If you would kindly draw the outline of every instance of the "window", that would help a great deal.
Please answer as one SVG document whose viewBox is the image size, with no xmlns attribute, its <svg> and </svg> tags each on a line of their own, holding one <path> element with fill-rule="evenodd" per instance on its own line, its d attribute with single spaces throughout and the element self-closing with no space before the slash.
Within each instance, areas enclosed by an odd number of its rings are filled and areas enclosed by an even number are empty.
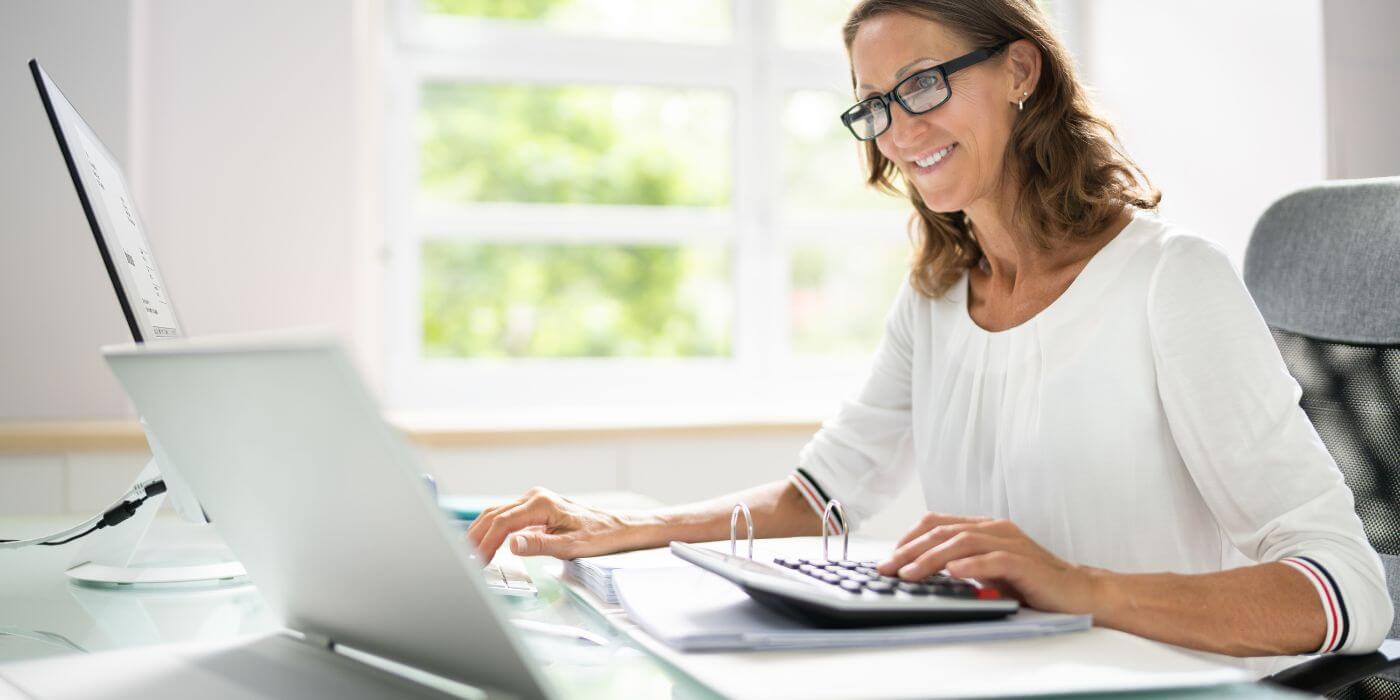
<svg viewBox="0 0 1400 700">
<path fill-rule="evenodd" d="M 765 404 L 836 398 L 863 373 L 905 269 L 907 203 L 865 189 L 858 148 L 837 119 L 852 98 L 839 28 L 851 0 L 399 0 L 389 130 L 389 405 L 400 410 L 534 409 L 554 406 L 725 403 Z"/>
</svg>

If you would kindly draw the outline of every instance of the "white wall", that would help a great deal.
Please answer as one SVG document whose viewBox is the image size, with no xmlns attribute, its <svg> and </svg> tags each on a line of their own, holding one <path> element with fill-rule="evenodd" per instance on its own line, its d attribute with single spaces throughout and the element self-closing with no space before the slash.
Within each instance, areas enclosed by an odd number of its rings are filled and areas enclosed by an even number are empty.
<svg viewBox="0 0 1400 700">
<path fill-rule="evenodd" d="M 1400 130 L 1397 126 L 1400 107 L 1400 3 L 1393 0 L 1348 0 L 1324 3 L 1324 48 L 1326 57 L 1328 165 L 1330 178 L 1357 178 L 1400 175 Z"/>
<path fill-rule="evenodd" d="M 0 417 L 85 417 L 121 415 L 125 401 L 96 351 L 101 344 L 131 340 L 26 63 L 36 57 L 119 160 L 132 160 L 130 18 L 128 2 L 88 2 L 81 0 L 16 0 L 0 7 L 0 148 L 0 316 Z"/>
<path fill-rule="evenodd" d="M 0 419 L 111 417 L 131 415 L 127 403 L 97 354 L 98 346 L 131 340 L 24 63 L 35 55 L 125 167 L 174 304 L 188 333 L 207 334 L 301 326 L 323 326 L 344 337 L 374 383 L 380 368 L 378 168 L 380 89 L 378 78 L 381 9 L 376 0 L 256 0 L 234 3 L 209 0 L 129 0 L 102 2 L 23 0 L 0 5 L 0 92 L 7 108 L 0 116 L 0 210 L 5 212 L 0 273 L 0 326 L 6 329 L 0 359 Z"/>
<path fill-rule="evenodd" d="M 1126 149 L 1163 193 L 1162 214 L 1221 244 L 1239 266 L 1252 227 L 1268 205 L 1290 191 L 1319 181 L 1327 176 L 1321 0 L 1114 0 L 1081 3 L 1077 15 L 1084 71 L 1101 106 L 1119 130 Z M 1373 82 L 1373 89 L 1395 84 L 1396 74 L 1392 69 L 1388 81 Z"/>
</svg>

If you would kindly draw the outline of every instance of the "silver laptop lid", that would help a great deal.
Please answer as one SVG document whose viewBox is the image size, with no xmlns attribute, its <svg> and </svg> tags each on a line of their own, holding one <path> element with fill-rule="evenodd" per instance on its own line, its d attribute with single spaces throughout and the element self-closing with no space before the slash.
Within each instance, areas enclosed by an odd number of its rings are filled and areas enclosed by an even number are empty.
<svg viewBox="0 0 1400 700">
<path fill-rule="evenodd" d="M 481 579 L 468 544 L 448 524 L 425 487 L 415 456 L 381 413 L 338 344 L 331 339 L 303 336 L 263 339 L 190 339 L 152 345 L 103 348 L 108 362 L 165 451 L 183 467 L 187 479 L 224 539 L 243 563 L 273 612 L 291 629 L 333 641 L 491 691 L 526 698 L 546 697 L 545 683 Z"/>
</svg>

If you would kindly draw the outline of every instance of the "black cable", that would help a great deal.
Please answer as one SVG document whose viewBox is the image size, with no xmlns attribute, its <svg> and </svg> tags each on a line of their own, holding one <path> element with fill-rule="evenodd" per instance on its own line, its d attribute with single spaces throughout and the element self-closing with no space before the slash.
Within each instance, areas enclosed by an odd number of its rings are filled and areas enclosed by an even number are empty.
<svg viewBox="0 0 1400 700">
<path fill-rule="evenodd" d="M 40 543 L 40 546 L 53 546 L 62 545 L 90 534 L 102 526 L 98 524 L 81 533 L 79 533 L 65 539 L 61 540 Z"/>
<path fill-rule="evenodd" d="M 42 546 L 54 546 L 63 545 L 86 536 L 100 529 L 117 525 L 133 516 L 137 510 L 150 498 L 166 492 L 167 488 L 164 480 L 156 479 L 145 485 L 142 489 L 142 496 L 134 500 L 120 502 L 104 512 L 100 520 L 90 528 L 61 540 L 34 543 Z M 0 539 L 0 543 L 21 541 L 10 539 Z"/>
</svg>

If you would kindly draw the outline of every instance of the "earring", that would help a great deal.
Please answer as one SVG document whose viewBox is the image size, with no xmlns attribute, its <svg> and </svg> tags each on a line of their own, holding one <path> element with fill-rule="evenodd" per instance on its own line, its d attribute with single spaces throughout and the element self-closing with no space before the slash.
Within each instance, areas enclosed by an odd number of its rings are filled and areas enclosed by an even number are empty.
<svg viewBox="0 0 1400 700">
<path fill-rule="evenodd" d="M 1018 111 L 1024 111 L 1024 105 L 1025 99 L 1030 95 L 1026 92 L 1023 92 L 1021 98 L 1017 101 L 1018 107 Z"/>
</svg>

